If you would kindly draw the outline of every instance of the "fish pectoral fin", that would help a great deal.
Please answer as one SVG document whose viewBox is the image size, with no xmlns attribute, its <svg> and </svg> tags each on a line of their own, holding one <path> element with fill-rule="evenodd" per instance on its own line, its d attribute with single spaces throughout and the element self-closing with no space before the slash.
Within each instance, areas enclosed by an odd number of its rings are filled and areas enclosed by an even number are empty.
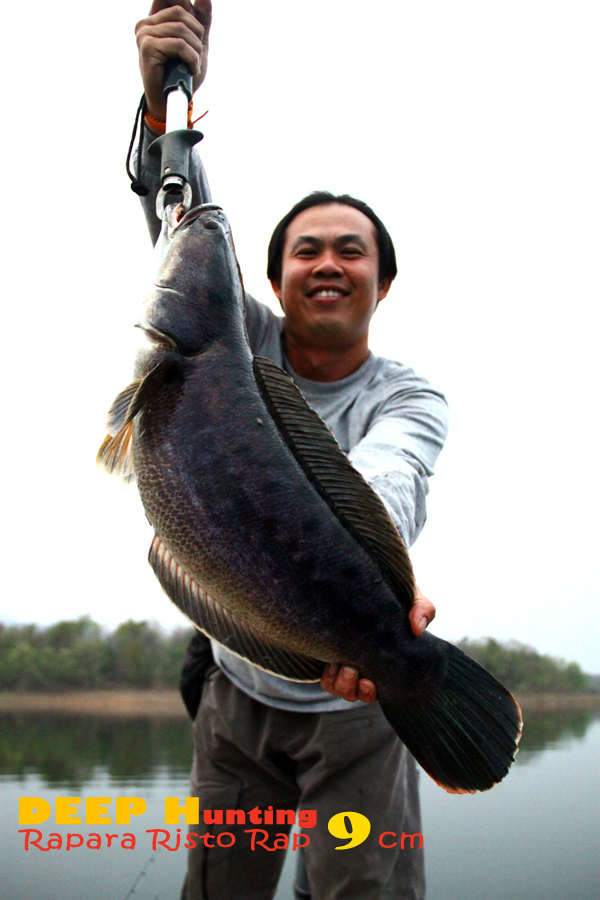
<svg viewBox="0 0 600 900">
<path fill-rule="evenodd" d="M 156 365 L 143 379 L 135 381 L 117 395 L 108 412 L 106 425 L 108 433 L 97 454 L 97 463 L 109 474 L 120 477 L 126 484 L 135 479 L 132 448 L 133 432 L 133 420 L 148 400 L 158 392 L 165 382 L 181 375 L 181 366 L 178 359 L 168 358 Z"/>
<path fill-rule="evenodd" d="M 128 411 L 135 396 L 141 384 L 141 380 L 136 380 L 117 395 L 108 412 L 106 423 L 107 434 L 97 454 L 97 463 L 109 474 L 120 477 L 126 484 L 134 479 L 132 452 L 132 418 L 128 418 Z"/>
<path fill-rule="evenodd" d="M 312 484 L 344 526 L 387 575 L 396 596 L 406 610 L 410 610 L 414 597 L 414 577 L 408 552 L 382 501 L 353 466 L 326 425 L 308 404 L 290 377 L 270 360 L 262 357 L 254 357 L 254 372 L 257 385 L 270 414 L 284 441 Z"/>
<path fill-rule="evenodd" d="M 126 424 L 128 420 L 127 414 L 132 401 L 141 384 L 141 380 L 136 380 L 117 395 L 107 414 L 106 427 L 109 436 L 116 437 Z"/>
<path fill-rule="evenodd" d="M 149 553 L 149 562 L 164 591 L 171 600 L 197 628 L 216 641 L 230 652 L 267 672 L 289 680 L 301 682 L 319 682 L 326 663 L 297 653 L 263 634 L 246 620 L 230 610 L 204 590 L 180 565 L 159 537 L 155 535 Z"/>
<path fill-rule="evenodd" d="M 139 382 L 126 414 L 126 420 L 130 421 L 139 413 L 147 402 L 159 393 L 165 383 L 178 379 L 182 379 L 183 373 L 183 362 L 178 354 L 175 358 L 171 357 L 162 360 Z"/>
<path fill-rule="evenodd" d="M 108 474 L 118 476 L 125 483 L 129 483 L 135 479 L 133 464 L 132 444 L 133 430 L 133 420 L 122 428 L 114 437 L 108 434 L 101 445 L 96 458 L 97 464 L 105 470 Z"/>
</svg>

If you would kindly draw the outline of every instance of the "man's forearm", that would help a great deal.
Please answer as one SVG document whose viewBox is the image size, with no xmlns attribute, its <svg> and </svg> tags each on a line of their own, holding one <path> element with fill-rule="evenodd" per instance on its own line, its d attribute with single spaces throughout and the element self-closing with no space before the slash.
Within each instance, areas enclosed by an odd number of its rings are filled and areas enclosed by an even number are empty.
<svg viewBox="0 0 600 900">
<path fill-rule="evenodd" d="M 426 518 L 426 499 L 429 489 L 429 480 L 446 437 L 448 425 L 448 411 L 444 398 L 434 390 L 408 397 L 376 422 L 365 436 L 349 453 L 350 460 L 384 502 L 407 547 L 411 546 L 419 535 Z"/>
</svg>

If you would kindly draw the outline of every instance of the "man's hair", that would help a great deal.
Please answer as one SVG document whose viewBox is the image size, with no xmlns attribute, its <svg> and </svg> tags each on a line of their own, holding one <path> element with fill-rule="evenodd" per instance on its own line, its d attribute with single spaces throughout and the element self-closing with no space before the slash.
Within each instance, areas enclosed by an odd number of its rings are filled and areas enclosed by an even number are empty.
<svg viewBox="0 0 600 900">
<path fill-rule="evenodd" d="M 386 228 L 380 219 L 366 203 L 347 194 L 335 195 L 328 191 L 314 191 L 295 204 L 276 226 L 269 242 L 267 274 L 270 281 L 281 281 L 283 251 L 288 226 L 298 214 L 309 208 L 322 205 L 339 204 L 350 206 L 361 212 L 373 222 L 376 230 L 376 239 L 379 255 L 379 283 L 396 278 L 397 268 L 394 246 L 391 238 Z"/>
</svg>

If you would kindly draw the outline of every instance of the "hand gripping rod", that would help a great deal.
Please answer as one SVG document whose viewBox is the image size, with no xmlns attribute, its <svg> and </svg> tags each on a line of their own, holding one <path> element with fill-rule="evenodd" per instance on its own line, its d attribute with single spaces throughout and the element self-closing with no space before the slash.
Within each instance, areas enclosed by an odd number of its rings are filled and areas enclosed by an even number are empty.
<svg viewBox="0 0 600 900">
<path fill-rule="evenodd" d="M 166 62 L 163 92 L 167 102 L 166 126 L 165 134 L 155 139 L 149 147 L 147 152 L 152 156 L 161 156 L 161 187 L 156 198 L 156 215 L 162 221 L 166 203 L 175 201 L 175 195 L 183 195 L 182 205 L 186 213 L 191 206 L 192 194 L 188 179 L 190 153 L 193 146 L 203 138 L 203 134 L 199 131 L 187 128 L 187 118 L 188 106 L 192 98 L 192 77 L 188 66 L 176 57 Z"/>
</svg>

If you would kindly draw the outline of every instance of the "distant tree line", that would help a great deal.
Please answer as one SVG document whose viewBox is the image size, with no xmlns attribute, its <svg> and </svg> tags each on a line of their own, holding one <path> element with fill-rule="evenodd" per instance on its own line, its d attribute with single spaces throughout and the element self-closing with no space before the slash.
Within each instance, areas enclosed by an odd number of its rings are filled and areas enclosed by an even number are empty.
<svg viewBox="0 0 600 900">
<path fill-rule="evenodd" d="M 177 686 L 185 648 L 193 632 L 191 628 L 181 628 L 169 634 L 148 621 L 126 621 L 109 634 L 87 616 L 76 620 L 64 621 L 45 627 L 34 625 L 0 625 L 0 690 L 21 691 L 54 691 L 74 689 L 93 689 L 117 687 L 148 688 L 164 688 Z"/>
<path fill-rule="evenodd" d="M 588 684 L 588 690 L 593 693 L 600 693 L 600 675 L 593 675 L 587 674 Z"/>
<path fill-rule="evenodd" d="M 50 691 L 123 687 L 140 688 L 168 688 L 177 686 L 184 652 L 193 630 L 189 628 L 182 628 L 170 633 L 147 621 L 127 621 L 108 633 L 87 616 L 76 620 L 64 621 L 45 627 L 34 625 L 0 625 L 0 690 L 19 691 Z M 590 681 L 578 665 L 540 654 L 532 648 L 515 642 L 501 643 L 492 638 L 473 640 L 464 638 L 458 646 L 479 662 L 510 689 L 517 692 L 579 692 L 591 689 Z"/>
<path fill-rule="evenodd" d="M 533 648 L 515 641 L 501 643 L 492 638 L 475 640 L 465 638 L 457 644 L 463 651 L 477 661 L 514 693 L 532 693 L 545 692 L 562 693 L 583 692 L 591 689 L 590 679 L 575 662 L 568 663 L 563 660 L 540 654 Z"/>
</svg>

